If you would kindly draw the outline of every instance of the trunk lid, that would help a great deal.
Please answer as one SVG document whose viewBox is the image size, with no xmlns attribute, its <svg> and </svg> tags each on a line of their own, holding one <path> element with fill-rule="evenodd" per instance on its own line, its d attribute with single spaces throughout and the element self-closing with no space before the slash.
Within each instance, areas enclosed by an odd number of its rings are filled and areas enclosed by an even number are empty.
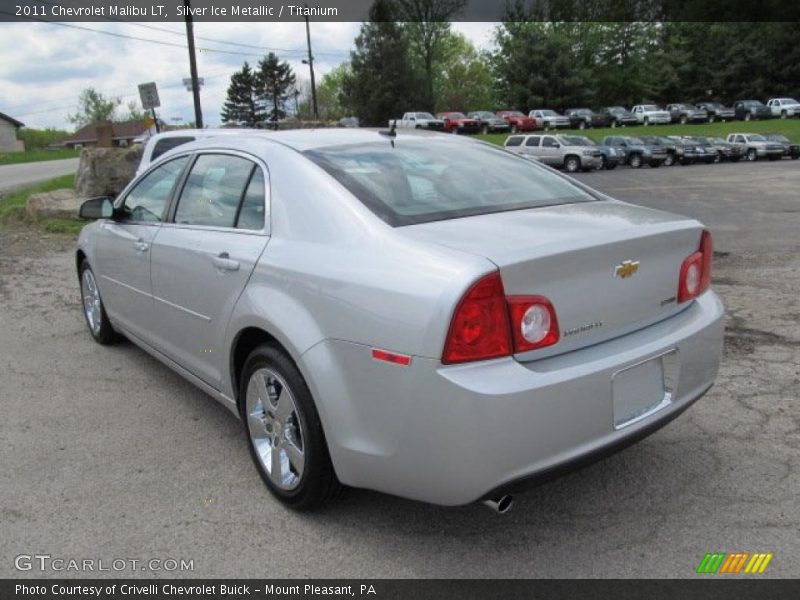
<svg viewBox="0 0 800 600">
<path fill-rule="evenodd" d="M 487 258 L 498 266 L 507 295 L 544 295 L 554 304 L 559 324 L 560 340 L 556 345 L 518 355 L 519 360 L 530 360 L 558 354 L 618 337 L 669 317 L 686 307 L 676 303 L 680 267 L 684 260 L 698 249 L 703 226 L 695 220 L 615 201 L 597 201 L 483 215 L 414 225 L 398 229 L 402 234 L 420 241 L 437 244 Z"/>
</svg>

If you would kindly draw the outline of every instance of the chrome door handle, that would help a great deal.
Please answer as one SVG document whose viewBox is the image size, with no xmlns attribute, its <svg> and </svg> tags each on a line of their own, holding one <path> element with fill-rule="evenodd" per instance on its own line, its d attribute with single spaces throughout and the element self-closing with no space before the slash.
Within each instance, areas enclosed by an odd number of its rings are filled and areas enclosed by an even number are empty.
<svg viewBox="0 0 800 600">
<path fill-rule="evenodd" d="M 215 267 L 220 270 L 225 271 L 237 271 L 240 267 L 240 263 L 237 261 L 229 258 L 229 254 L 227 252 L 223 252 L 218 256 L 213 258 L 212 261 Z"/>
<path fill-rule="evenodd" d="M 149 248 L 149 244 L 140 239 L 133 243 L 134 248 L 138 252 L 146 252 Z"/>
</svg>

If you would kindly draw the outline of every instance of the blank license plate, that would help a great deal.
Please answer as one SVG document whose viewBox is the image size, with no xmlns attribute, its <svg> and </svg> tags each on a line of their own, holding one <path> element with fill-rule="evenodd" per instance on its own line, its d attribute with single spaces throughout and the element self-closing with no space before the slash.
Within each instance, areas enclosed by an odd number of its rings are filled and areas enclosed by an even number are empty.
<svg viewBox="0 0 800 600">
<path fill-rule="evenodd" d="M 670 402 L 671 395 L 665 385 L 664 362 L 664 356 L 662 355 L 617 372 L 613 377 L 613 396 L 614 428 L 619 429 L 635 422 L 654 412 Z"/>
</svg>

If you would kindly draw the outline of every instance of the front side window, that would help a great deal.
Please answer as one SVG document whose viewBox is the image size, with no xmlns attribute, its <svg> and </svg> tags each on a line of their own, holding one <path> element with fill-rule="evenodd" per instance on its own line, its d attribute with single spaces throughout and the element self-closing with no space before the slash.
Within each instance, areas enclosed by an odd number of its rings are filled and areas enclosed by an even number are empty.
<svg viewBox="0 0 800 600">
<path fill-rule="evenodd" d="M 392 226 L 401 226 L 476 215 L 572 203 L 593 201 L 594 197 L 564 178 L 529 160 L 484 144 L 452 144 L 426 140 L 399 140 L 392 144 L 380 142 L 319 148 L 305 151 L 305 156 L 323 168 L 377 216 Z"/>
<path fill-rule="evenodd" d="M 543 140 L 543 147 L 554 148 L 560 147 L 559 146 L 559 145 L 554 138 L 550 137 L 545 137 Z"/>
<path fill-rule="evenodd" d="M 186 164 L 188 157 L 182 157 L 169 161 L 153 169 L 140 180 L 126 196 L 121 209 L 121 220 L 135 222 L 161 222 L 165 207 L 166 207 L 172 194 L 173 189 Z"/>
<path fill-rule="evenodd" d="M 227 155 L 203 154 L 198 157 L 193 166 L 181 193 L 174 219 L 176 223 L 194 225 L 224 227 L 234 227 L 238 210 L 255 165 L 249 160 L 236 156 Z"/>
<path fill-rule="evenodd" d="M 535 147 L 539 146 L 540 142 L 540 137 L 538 136 L 531 136 L 526 140 L 526 144 L 524 145 L 531 147 Z"/>
</svg>

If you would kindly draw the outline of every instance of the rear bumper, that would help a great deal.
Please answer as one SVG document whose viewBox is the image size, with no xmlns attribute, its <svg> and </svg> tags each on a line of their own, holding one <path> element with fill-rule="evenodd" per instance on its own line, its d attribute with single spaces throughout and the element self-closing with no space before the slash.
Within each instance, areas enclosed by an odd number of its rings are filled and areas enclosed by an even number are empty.
<svg viewBox="0 0 800 600">
<path fill-rule="evenodd" d="M 524 482 L 546 479 L 565 468 L 573 467 L 639 440 L 684 411 L 712 385 L 719 366 L 723 334 L 723 307 L 715 293 L 707 292 L 679 314 L 645 329 L 587 348 L 524 364 L 509 358 L 470 364 L 445 366 L 438 360 L 414 357 L 409 368 L 371 360 L 369 347 L 329 339 L 303 354 L 301 366 L 318 405 L 336 472 L 343 483 L 441 505 L 463 505 Z M 672 398 L 628 425 L 615 425 L 612 379 L 621 369 L 667 353 L 675 358 Z"/>
</svg>

